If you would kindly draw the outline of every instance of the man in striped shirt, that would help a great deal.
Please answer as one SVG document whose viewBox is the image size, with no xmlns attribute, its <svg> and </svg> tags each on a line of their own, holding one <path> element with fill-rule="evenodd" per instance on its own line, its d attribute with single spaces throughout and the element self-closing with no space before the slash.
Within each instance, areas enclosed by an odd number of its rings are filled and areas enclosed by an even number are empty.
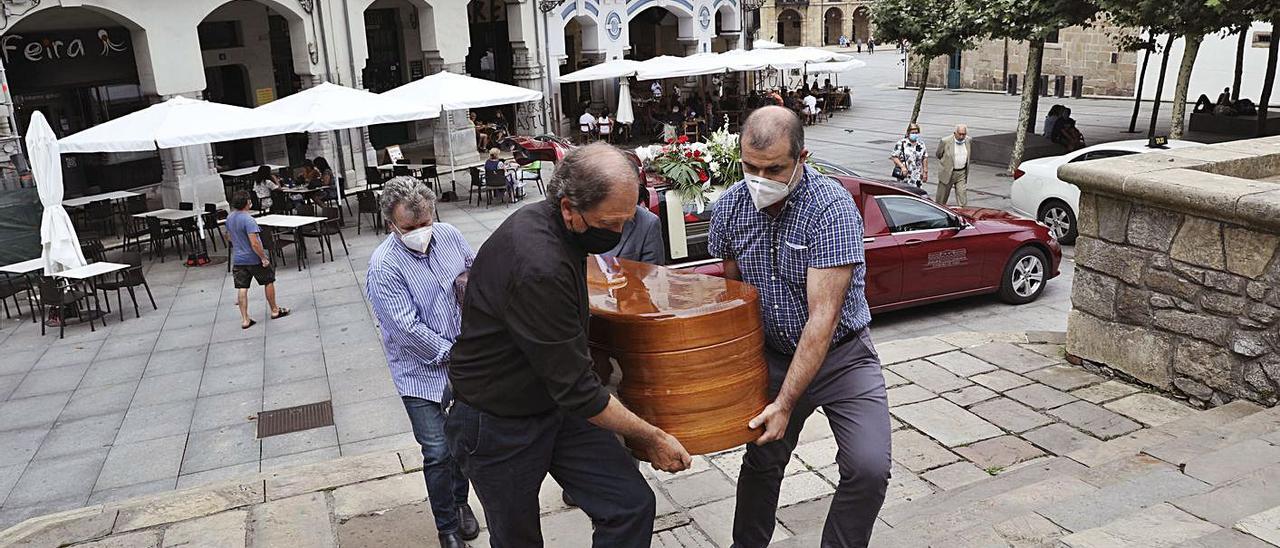
<svg viewBox="0 0 1280 548">
<path fill-rule="evenodd" d="M 378 321 L 386 357 L 396 389 L 401 396 L 423 455 L 426 486 L 442 548 L 463 547 L 463 541 L 478 537 L 478 523 L 467 502 L 469 490 L 467 479 L 450 453 L 444 435 L 445 412 L 450 401 L 447 372 L 451 349 L 460 329 L 460 292 L 475 254 L 455 227 L 434 221 L 436 195 L 425 183 L 409 177 L 396 177 L 385 184 L 381 198 L 382 216 L 390 222 L 392 232 L 373 254 L 369 264 L 366 291 Z"/>
</svg>

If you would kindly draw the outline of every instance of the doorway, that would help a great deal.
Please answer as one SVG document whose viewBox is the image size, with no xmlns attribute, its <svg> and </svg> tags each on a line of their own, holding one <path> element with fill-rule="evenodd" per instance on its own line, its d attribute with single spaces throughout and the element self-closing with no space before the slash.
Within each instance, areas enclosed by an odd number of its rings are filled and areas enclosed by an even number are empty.
<svg viewBox="0 0 1280 548">
<path fill-rule="evenodd" d="M 205 93 L 205 99 L 212 102 L 250 108 L 255 106 L 250 99 L 248 75 L 245 65 L 221 65 L 205 68 L 205 75 L 207 86 Z M 238 167 L 252 165 L 258 162 L 254 149 L 254 142 L 251 138 L 211 144 L 216 157 L 220 157 L 219 164 Z"/>
</svg>

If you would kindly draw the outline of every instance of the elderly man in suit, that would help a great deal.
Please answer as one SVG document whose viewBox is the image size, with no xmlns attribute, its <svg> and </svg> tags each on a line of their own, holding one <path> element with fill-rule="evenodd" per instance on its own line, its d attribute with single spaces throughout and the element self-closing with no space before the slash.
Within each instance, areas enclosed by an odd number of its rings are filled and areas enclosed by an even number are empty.
<svg viewBox="0 0 1280 548">
<path fill-rule="evenodd" d="M 966 188 L 970 162 L 970 147 L 967 138 L 967 126 L 960 124 L 955 127 L 952 135 L 941 139 L 936 150 L 936 156 L 941 162 L 941 169 L 939 173 L 936 202 L 941 205 L 946 205 L 953 186 L 956 194 L 957 204 L 963 207 L 967 205 Z"/>
</svg>

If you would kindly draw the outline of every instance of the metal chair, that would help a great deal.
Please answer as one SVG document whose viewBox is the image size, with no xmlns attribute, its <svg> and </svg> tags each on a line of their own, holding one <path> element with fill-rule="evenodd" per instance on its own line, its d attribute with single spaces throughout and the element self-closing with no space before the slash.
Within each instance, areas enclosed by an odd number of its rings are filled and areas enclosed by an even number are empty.
<svg viewBox="0 0 1280 548">
<path fill-rule="evenodd" d="M 366 185 L 371 188 L 374 187 L 381 187 L 384 182 L 382 172 L 376 167 L 365 167 Z"/>
<path fill-rule="evenodd" d="M 219 223 L 220 219 L 219 211 L 216 205 L 211 203 L 206 203 L 204 207 L 205 212 L 201 215 L 204 226 L 204 230 L 208 240 L 213 243 L 213 249 L 217 252 L 217 244 L 214 240 L 215 232 L 218 239 L 222 241 L 224 247 L 227 247 L 227 241 L 222 231 Z"/>
<path fill-rule="evenodd" d="M 483 189 L 486 195 L 486 208 L 491 205 L 494 195 L 502 195 L 504 203 L 507 203 L 508 185 L 508 180 L 506 174 L 501 170 L 485 170 L 485 183 Z"/>
<path fill-rule="evenodd" d="M 360 234 L 363 216 L 368 213 L 373 216 L 375 234 L 379 234 L 384 225 L 381 214 L 381 210 L 372 190 L 365 190 L 360 192 L 356 193 L 358 210 L 357 217 L 357 234 Z"/>
<path fill-rule="evenodd" d="M 90 203 L 85 206 L 85 222 L 87 230 L 101 236 L 111 235 L 115 234 L 115 213 L 110 200 L 99 200 Z"/>
<path fill-rule="evenodd" d="M 537 187 L 541 194 L 545 196 L 545 188 L 543 179 L 541 173 L 541 161 L 535 161 L 520 167 L 518 174 L 518 180 L 522 182 L 527 182 L 531 181 L 535 182 Z"/>
<path fill-rule="evenodd" d="M 3 277 L 0 277 L 0 301 L 3 305 L 6 318 L 12 318 L 11 313 L 8 307 L 8 299 L 12 298 L 15 305 L 15 309 L 20 319 L 22 314 L 18 295 L 29 290 L 29 280 L 24 280 L 26 276 L 13 276 L 6 273 Z M 33 321 L 35 320 L 34 309 L 30 307 Z M 23 280 L 21 284 L 19 280 Z M 28 300 L 30 305 L 30 297 Z"/>
<path fill-rule="evenodd" d="M 399 165 L 393 165 L 392 170 L 393 176 L 397 177 L 402 176 L 408 176 L 411 174 L 410 170 L 407 166 Z"/>
<path fill-rule="evenodd" d="M 120 257 L 120 261 L 129 264 L 130 268 L 117 272 L 114 280 L 103 281 L 96 284 L 96 288 L 104 293 L 104 299 L 109 304 L 109 299 L 105 296 L 106 291 L 115 290 L 117 294 L 117 306 L 120 321 L 124 320 L 121 289 L 126 289 L 130 295 L 135 311 L 135 318 L 140 317 L 137 300 L 134 288 L 141 285 L 146 291 L 154 310 L 158 309 L 145 278 L 142 266 L 142 257 L 140 252 L 123 252 Z"/>
<path fill-rule="evenodd" d="M 326 243 L 328 246 L 330 260 L 335 260 L 331 238 L 334 234 L 339 236 L 345 254 L 350 254 L 341 229 L 341 211 L 334 207 L 323 207 L 319 209 L 319 214 L 327 219 L 311 226 L 302 228 L 298 233 L 304 238 L 316 238 L 320 246 L 321 256 L 323 262 L 323 253 Z"/>
<path fill-rule="evenodd" d="M 165 226 L 160 219 L 148 216 L 145 220 L 149 235 L 149 240 L 151 244 L 151 253 L 153 258 L 159 257 L 162 263 L 164 262 L 165 246 L 167 241 L 171 241 L 174 248 L 178 250 L 179 257 L 181 257 L 182 249 L 180 238 L 182 235 L 182 231 L 171 228 Z"/>
<path fill-rule="evenodd" d="M 421 170 L 421 179 L 431 185 L 430 181 L 434 181 L 435 188 L 442 193 L 443 191 L 438 172 L 437 166 L 433 165 L 429 165 Z"/>
<path fill-rule="evenodd" d="M 468 195 L 468 204 L 470 204 L 471 197 L 474 195 L 477 189 L 483 191 L 484 187 L 484 182 L 481 171 L 478 167 L 472 166 L 468 170 L 471 177 L 471 182 Z M 480 196 L 476 196 L 476 205 L 479 205 Z"/>
<path fill-rule="evenodd" d="M 41 325 L 41 333 L 43 337 L 46 333 L 45 325 L 50 317 L 49 311 L 53 309 L 61 309 L 65 307 L 72 307 L 78 317 L 82 314 L 80 302 L 89 298 L 89 295 L 73 285 L 69 286 L 61 284 L 59 280 L 49 277 L 41 277 L 38 286 L 39 299 L 42 310 Z M 66 321 L 65 316 L 59 315 L 59 339 L 64 338 Z M 89 316 L 89 323 L 92 331 L 96 331 L 93 316 Z M 104 314 L 101 318 L 104 328 L 106 327 Z M 96 293 L 91 296 L 95 301 L 96 308 L 97 297 Z"/>
</svg>

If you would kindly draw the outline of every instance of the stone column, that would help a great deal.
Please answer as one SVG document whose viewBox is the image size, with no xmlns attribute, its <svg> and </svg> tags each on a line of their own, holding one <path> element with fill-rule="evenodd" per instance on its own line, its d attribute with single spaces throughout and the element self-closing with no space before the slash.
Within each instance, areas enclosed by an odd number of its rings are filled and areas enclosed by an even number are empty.
<svg viewBox="0 0 1280 548">
<path fill-rule="evenodd" d="M 178 208 L 180 202 L 191 202 L 197 204 L 223 202 L 226 198 L 221 178 L 216 171 L 216 165 L 211 144 L 204 144 L 175 148 L 160 149 L 160 154 L 163 166 L 163 177 L 159 188 L 159 192 L 163 205 L 168 208 Z M 182 94 L 191 98 L 200 99 L 199 93 Z M 177 94 L 162 97 L 162 101 L 178 96 Z"/>
<path fill-rule="evenodd" d="M 1081 187 L 1071 313 L 1068 328 L 1067 351 L 1092 367 L 1107 367 L 1158 388 L 1182 393 L 1200 406 L 1213 406 L 1238 398 L 1275 406 L 1280 384 L 1280 183 L 1280 136 L 1064 165 L 1060 177 Z"/>
</svg>

